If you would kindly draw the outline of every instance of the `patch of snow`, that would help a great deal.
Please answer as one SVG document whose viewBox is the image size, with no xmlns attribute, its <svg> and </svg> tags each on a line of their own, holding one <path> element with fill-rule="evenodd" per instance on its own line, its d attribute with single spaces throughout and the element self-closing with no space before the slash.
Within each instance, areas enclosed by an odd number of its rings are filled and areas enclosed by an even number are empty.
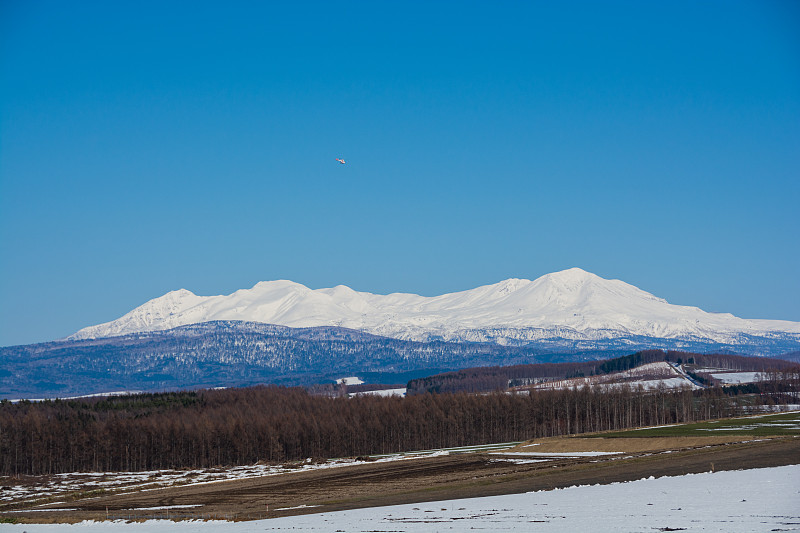
<svg viewBox="0 0 800 533">
<path fill-rule="evenodd" d="M 5 512 L 21 513 L 38 512 L 71 511 L 76 511 L 79 509 L 75 508 L 39 508 L 35 509 L 13 510 L 9 510 Z"/>
<path fill-rule="evenodd" d="M 608 452 L 587 451 L 583 452 L 490 452 L 495 455 L 514 456 L 545 457 L 590 457 L 611 455 L 615 455 L 624 452 Z"/>
<path fill-rule="evenodd" d="M 354 377 L 346 377 L 335 380 L 337 384 L 352 385 L 357 385 L 362 384 L 365 382 L 358 377 L 352 376 Z"/>
<path fill-rule="evenodd" d="M 283 511 L 301 509 L 309 508 L 320 507 L 320 505 L 306 505 L 305 504 L 301 505 L 292 507 L 286 507 L 274 509 L 276 511 Z"/>
<path fill-rule="evenodd" d="M 673 378 L 646 380 L 641 380 L 612 384 L 601 384 L 601 388 L 612 388 L 619 387 L 623 385 L 627 385 L 633 389 L 637 389 L 641 385 L 644 390 L 655 390 L 663 386 L 665 389 L 679 389 L 685 387 L 695 389 L 701 388 L 682 377 L 675 377 Z"/>
<path fill-rule="evenodd" d="M 172 505 L 164 506 L 146 507 L 142 507 L 126 509 L 124 510 L 129 510 L 133 511 L 134 510 L 138 511 L 143 510 L 166 510 L 179 509 L 201 507 L 203 504 L 186 504 L 184 505 Z"/>
<path fill-rule="evenodd" d="M 719 373 L 711 373 L 711 376 L 724 384 L 732 384 L 753 383 L 761 380 L 763 373 L 761 372 L 721 372 Z"/>
<path fill-rule="evenodd" d="M 140 394 L 143 394 L 143 391 L 137 390 L 131 390 L 129 391 L 124 391 L 102 392 L 80 395 L 81 396 L 56 397 L 62 400 L 69 400 L 86 398 L 103 397 L 124 396 Z M 12 403 L 18 403 L 22 401 L 41 402 L 54 399 L 55 398 L 26 398 L 24 399 L 14 399 L 8 400 Z"/>
<path fill-rule="evenodd" d="M 525 464 L 530 464 L 544 462 L 548 462 L 548 459 L 527 459 L 505 458 L 499 459 L 492 459 L 491 462 L 506 463 L 510 463 L 522 465 Z"/>
<path fill-rule="evenodd" d="M 369 395 L 386 397 L 389 396 L 398 396 L 403 397 L 406 395 L 407 389 L 405 388 L 397 388 L 395 389 L 387 389 L 381 390 L 367 391 L 355 393 L 349 393 L 348 396 L 353 397 L 361 395 Z"/>
<path fill-rule="evenodd" d="M 631 431 L 646 430 L 663 428 L 680 426 L 685 424 L 681 424 L 679 423 L 677 424 L 670 424 L 654 426 L 649 426 L 631 429 Z"/>
</svg>

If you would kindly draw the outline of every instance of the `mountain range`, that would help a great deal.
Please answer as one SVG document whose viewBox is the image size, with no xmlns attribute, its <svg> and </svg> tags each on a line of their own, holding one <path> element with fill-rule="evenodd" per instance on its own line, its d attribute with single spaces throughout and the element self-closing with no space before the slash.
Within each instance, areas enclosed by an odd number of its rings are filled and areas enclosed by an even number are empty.
<svg viewBox="0 0 800 533">
<path fill-rule="evenodd" d="M 239 290 L 229 295 L 199 296 L 185 289 L 170 292 L 146 303 L 114 321 L 82 329 L 69 338 L 76 340 L 164 330 L 186 325 L 212 321 L 243 321 L 297 327 L 337 326 L 392 338 L 425 342 L 436 340 L 524 345 L 557 339 L 580 342 L 642 337 L 691 342 L 721 343 L 746 346 L 768 344 L 773 341 L 800 341 L 800 323 L 774 320 L 749 320 L 722 313 L 708 313 L 696 307 L 675 305 L 620 280 L 608 280 L 578 268 L 543 275 L 535 280 L 513 279 L 464 291 L 432 297 L 401 293 L 382 295 L 355 291 L 343 285 L 315 290 L 289 280 L 261 282 L 250 289 Z"/>
<path fill-rule="evenodd" d="M 576 268 L 543 276 L 535 280 L 511 279 L 469 290 L 432 297 L 409 294 L 380 295 L 356 291 L 344 286 L 314 290 L 290 281 L 260 282 L 255 287 L 220 296 L 199 296 L 182 289 L 151 300 L 114 321 L 82 329 L 66 339 L 45 343 L 0 348 L 0 398 L 64 397 L 124 390 L 161 390 L 270 383 L 290 385 L 324 383 L 346 376 L 360 376 L 374 383 L 398 383 L 437 372 L 483 366 L 604 359 L 648 349 L 677 350 L 699 353 L 731 353 L 774 357 L 800 350 L 800 322 L 741 319 L 729 314 L 707 313 L 695 307 L 677 306 L 619 280 L 608 280 Z"/>
</svg>

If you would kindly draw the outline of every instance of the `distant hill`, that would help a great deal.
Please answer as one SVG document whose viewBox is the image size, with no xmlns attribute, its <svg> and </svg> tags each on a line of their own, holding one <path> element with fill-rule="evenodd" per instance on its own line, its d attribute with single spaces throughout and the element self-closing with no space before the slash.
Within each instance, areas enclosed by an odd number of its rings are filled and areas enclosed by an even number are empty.
<svg viewBox="0 0 800 533">
<path fill-rule="evenodd" d="M 793 368 L 797 369 L 799 365 L 780 359 L 738 356 L 726 354 L 703 354 L 671 351 L 648 350 L 606 360 L 548 364 L 534 364 L 470 368 L 414 379 L 408 383 L 408 395 L 430 392 L 444 393 L 467 392 L 477 393 L 494 391 L 535 384 L 568 380 L 572 378 L 609 375 L 660 362 L 665 362 L 690 364 L 694 368 L 710 367 L 722 370 L 750 372 L 763 372 Z M 580 385 L 577 381 L 571 385 Z"/>
<path fill-rule="evenodd" d="M 205 387 L 234 387 L 261 384 L 303 385 L 332 382 L 341 377 L 358 376 L 372 383 L 405 383 L 410 379 L 471 367 L 490 367 L 538 363 L 571 362 L 578 365 L 573 372 L 592 372 L 592 368 L 581 366 L 582 362 L 611 358 L 652 347 L 669 349 L 670 344 L 647 338 L 594 342 L 566 348 L 557 344 L 538 343 L 525 346 L 506 346 L 495 343 L 429 341 L 423 342 L 390 338 L 340 327 L 297 328 L 238 321 L 218 321 L 184 326 L 164 331 L 154 331 L 102 338 L 65 340 L 47 343 L 0 348 L 0 398 L 50 398 L 123 391 L 158 391 Z M 718 348 L 724 350 L 729 347 L 699 343 L 697 349 Z"/>
<path fill-rule="evenodd" d="M 784 360 L 796 362 L 800 362 L 800 351 L 793 351 L 795 352 L 786 353 L 779 356 L 777 357 Z"/>
<path fill-rule="evenodd" d="M 221 321 L 185 326 L 169 330 L 95 339 L 69 340 L 38 344 L 0 348 L 0 398 L 49 398 L 118 391 L 155 391 L 205 387 L 230 387 L 266 383 L 296 385 L 330 382 L 338 378 L 356 375 L 369 377 L 370 381 L 381 383 L 404 383 L 411 378 L 470 366 L 592 359 L 612 355 L 619 352 L 574 352 L 558 354 L 528 347 L 510 347 L 487 343 L 417 342 L 387 338 L 338 327 L 294 328 L 254 323 Z"/>
</svg>

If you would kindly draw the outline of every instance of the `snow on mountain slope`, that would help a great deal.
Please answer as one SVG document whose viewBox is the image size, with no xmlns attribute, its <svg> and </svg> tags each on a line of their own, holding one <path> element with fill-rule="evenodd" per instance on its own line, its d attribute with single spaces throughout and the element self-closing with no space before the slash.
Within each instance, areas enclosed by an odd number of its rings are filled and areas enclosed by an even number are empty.
<svg viewBox="0 0 800 533">
<path fill-rule="evenodd" d="M 219 296 L 198 296 L 185 289 L 174 291 L 148 302 L 114 321 L 82 329 L 69 338 L 74 339 L 106 337 L 145 331 L 164 330 L 183 325 L 216 320 L 241 320 L 297 327 L 340 326 L 403 339 L 492 340 L 514 339 L 529 341 L 548 338 L 603 339 L 636 335 L 661 338 L 692 339 L 727 342 L 741 335 L 765 336 L 800 335 L 800 323 L 784 321 L 746 320 L 729 314 L 707 313 L 695 307 L 673 305 L 660 298 L 619 280 L 607 280 L 577 267 L 543 276 L 535 280 L 511 279 L 469 290 L 432 297 L 400 293 L 381 295 L 355 291 L 345 286 L 313 290 L 300 284 L 284 280 L 257 283 L 254 287 Z"/>
</svg>

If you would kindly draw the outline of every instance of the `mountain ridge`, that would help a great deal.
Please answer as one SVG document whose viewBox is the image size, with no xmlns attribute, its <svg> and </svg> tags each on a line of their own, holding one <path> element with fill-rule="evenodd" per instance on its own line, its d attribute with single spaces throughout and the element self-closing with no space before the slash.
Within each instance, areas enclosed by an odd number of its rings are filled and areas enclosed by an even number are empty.
<svg viewBox="0 0 800 533">
<path fill-rule="evenodd" d="M 315 290 L 289 280 L 261 281 L 249 289 L 240 289 L 228 295 L 199 296 L 186 289 L 171 291 L 140 306 L 116 320 L 82 329 L 67 338 L 72 340 L 124 335 L 130 333 L 165 330 L 185 325 L 219 320 L 256 322 L 294 327 L 338 326 L 399 339 L 423 341 L 434 340 L 473 341 L 521 344 L 547 338 L 602 339 L 635 335 L 660 338 L 734 342 L 738 335 L 800 338 L 800 322 L 743 319 L 728 313 L 708 313 L 696 307 L 676 305 L 620 280 L 607 280 L 578 267 L 544 275 L 534 280 L 513 278 L 467 290 L 430 297 L 407 293 L 376 294 L 356 291 L 343 285 Z"/>
</svg>

